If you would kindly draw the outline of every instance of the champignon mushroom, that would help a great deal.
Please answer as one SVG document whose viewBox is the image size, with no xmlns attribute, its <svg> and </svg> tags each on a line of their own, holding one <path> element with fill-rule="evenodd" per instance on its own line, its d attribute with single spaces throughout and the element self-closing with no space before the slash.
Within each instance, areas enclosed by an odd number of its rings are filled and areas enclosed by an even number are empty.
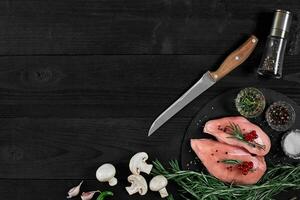
<svg viewBox="0 0 300 200">
<path fill-rule="evenodd" d="M 164 198 L 168 196 L 168 191 L 167 193 L 166 187 L 168 183 L 168 181 L 164 176 L 160 175 L 156 176 L 155 176 L 150 182 L 149 186 L 151 191 L 158 191 L 160 194 L 161 198 Z"/>
<path fill-rule="evenodd" d="M 129 168 L 133 175 L 134 174 L 139 175 L 141 171 L 147 174 L 150 174 L 151 171 L 153 166 L 152 164 L 147 164 L 146 161 L 148 158 L 148 154 L 144 152 L 141 152 L 137 153 L 130 159 Z"/>
<path fill-rule="evenodd" d="M 146 181 L 144 177 L 140 175 L 135 175 L 133 174 L 128 177 L 128 182 L 132 183 L 131 184 L 131 186 L 126 187 L 126 189 L 129 195 L 132 195 L 138 192 L 140 195 L 144 195 L 146 194 L 148 190 L 148 186 Z"/>
<path fill-rule="evenodd" d="M 116 169 L 115 168 L 112 164 L 107 163 L 102 165 L 97 169 L 96 174 L 96 178 L 101 182 L 108 182 L 110 186 L 115 186 L 117 183 L 118 182 L 116 178 L 114 177 L 116 173 Z"/>
</svg>

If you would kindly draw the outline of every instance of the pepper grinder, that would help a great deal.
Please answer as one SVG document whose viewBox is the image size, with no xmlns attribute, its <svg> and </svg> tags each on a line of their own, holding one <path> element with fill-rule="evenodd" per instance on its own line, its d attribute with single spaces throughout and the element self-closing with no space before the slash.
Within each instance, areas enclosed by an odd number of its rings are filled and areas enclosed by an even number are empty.
<svg viewBox="0 0 300 200">
<path fill-rule="evenodd" d="M 282 68 L 284 57 L 289 29 L 291 25 L 292 16 L 289 11 L 281 10 L 276 10 L 274 15 L 273 22 L 271 29 L 270 34 L 267 39 L 267 41 L 261 61 L 257 73 L 261 75 L 273 78 L 277 78 L 277 79 L 281 78 L 282 74 Z"/>
</svg>

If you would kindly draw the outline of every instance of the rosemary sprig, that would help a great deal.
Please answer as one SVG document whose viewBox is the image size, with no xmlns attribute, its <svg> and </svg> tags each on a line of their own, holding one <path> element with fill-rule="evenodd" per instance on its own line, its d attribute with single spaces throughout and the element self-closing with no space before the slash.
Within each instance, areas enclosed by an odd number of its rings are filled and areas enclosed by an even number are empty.
<svg viewBox="0 0 300 200">
<path fill-rule="evenodd" d="M 157 160 L 153 162 L 154 166 L 152 173 L 155 175 L 162 174 L 168 179 L 176 183 L 180 187 L 180 191 L 184 199 L 209 200 L 216 200 L 220 199 L 229 200 L 269 200 L 284 190 L 289 189 L 300 189 L 300 165 L 296 166 L 286 165 L 287 166 L 278 165 L 269 169 L 260 181 L 260 182 L 255 185 L 236 185 L 223 183 L 214 177 L 203 172 L 198 172 L 186 170 L 181 170 L 177 161 L 170 161 L 170 169 L 167 169 Z"/>
<path fill-rule="evenodd" d="M 174 198 L 172 194 L 170 194 L 167 198 L 167 200 L 174 200 Z"/>
<path fill-rule="evenodd" d="M 230 122 L 230 125 L 225 127 L 228 128 L 232 131 L 231 132 L 232 136 L 237 139 L 242 141 L 246 141 L 244 139 L 244 135 L 243 135 L 239 125 L 234 123 Z"/>
<path fill-rule="evenodd" d="M 238 160 L 230 159 L 227 159 L 220 161 L 225 164 L 229 164 L 234 165 L 240 164 L 244 161 Z"/>
<path fill-rule="evenodd" d="M 232 131 L 230 133 L 232 136 L 226 138 L 233 138 L 245 143 L 253 147 L 257 147 L 261 149 L 265 150 L 266 146 L 264 145 L 258 144 L 258 143 L 253 141 L 253 142 L 246 141 L 243 134 L 241 129 L 239 125 L 234 123 L 230 122 L 230 125 L 225 127 L 228 128 Z"/>
</svg>

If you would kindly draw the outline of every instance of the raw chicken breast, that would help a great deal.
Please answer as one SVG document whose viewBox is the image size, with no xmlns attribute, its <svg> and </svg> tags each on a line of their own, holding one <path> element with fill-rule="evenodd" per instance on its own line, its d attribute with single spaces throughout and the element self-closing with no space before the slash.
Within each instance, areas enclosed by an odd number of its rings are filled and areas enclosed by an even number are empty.
<svg viewBox="0 0 300 200">
<path fill-rule="evenodd" d="M 271 147 L 271 143 L 270 139 L 266 133 L 262 129 L 256 125 L 248 121 L 246 118 L 238 116 L 239 117 L 226 117 L 218 119 L 208 121 L 205 125 L 204 132 L 212 135 L 216 137 L 218 141 L 228 144 L 244 148 L 251 153 L 257 155 L 261 156 L 265 156 L 269 152 Z M 241 132 L 243 137 L 250 133 L 256 133 L 257 138 L 252 141 L 248 143 L 240 140 L 235 137 L 233 137 L 232 130 L 229 125 L 237 125 Z"/>
<path fill-rule="evenodd" d="M 191 146 L 193 150 L 197 155 L 207 169 L 209 173 L 224 182 L 244 185 L 253 184 L 257 183 L 264 174 L 266 170 L 266 165 L 264 157 L 257 156 L 253 156 L 242 148 L 237 147 L 218 142 L 213 140 L 207 139 L 191 139 Z M 246 162 L 252 162 L 253 168 L 245 176 L 242 172 L 241 169 L 239 169 L 237 164 L 233 164 L 223 163 L 227 160 L 236 160 Z"/>
</svg>

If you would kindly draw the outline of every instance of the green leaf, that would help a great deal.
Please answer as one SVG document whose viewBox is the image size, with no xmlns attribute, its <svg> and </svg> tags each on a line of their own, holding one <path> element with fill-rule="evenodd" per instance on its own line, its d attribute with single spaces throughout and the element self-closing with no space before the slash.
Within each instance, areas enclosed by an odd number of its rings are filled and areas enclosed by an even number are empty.
<svg viewBox="0 0 300 200">
<path fill-rule="evenodd" d="M 113 193 L 110 191 L 103 191 L 105 192 L 101 192 L 98 197 L 97 200 L 103 200 L 108 196 L 113 196 Z"/>
<path fill-rule="evenodd" d="M 220 161 L 225 164 L 230 164 L 235 165 L 240 164 L 243 162 L 241 160 L 227 159 Z"/>
<path fill-rule="evenodd" d="M 168 200 L 174 200 L 174 198 L 172 194 L 168 196 L 167 199 Z"/>
</svg>

